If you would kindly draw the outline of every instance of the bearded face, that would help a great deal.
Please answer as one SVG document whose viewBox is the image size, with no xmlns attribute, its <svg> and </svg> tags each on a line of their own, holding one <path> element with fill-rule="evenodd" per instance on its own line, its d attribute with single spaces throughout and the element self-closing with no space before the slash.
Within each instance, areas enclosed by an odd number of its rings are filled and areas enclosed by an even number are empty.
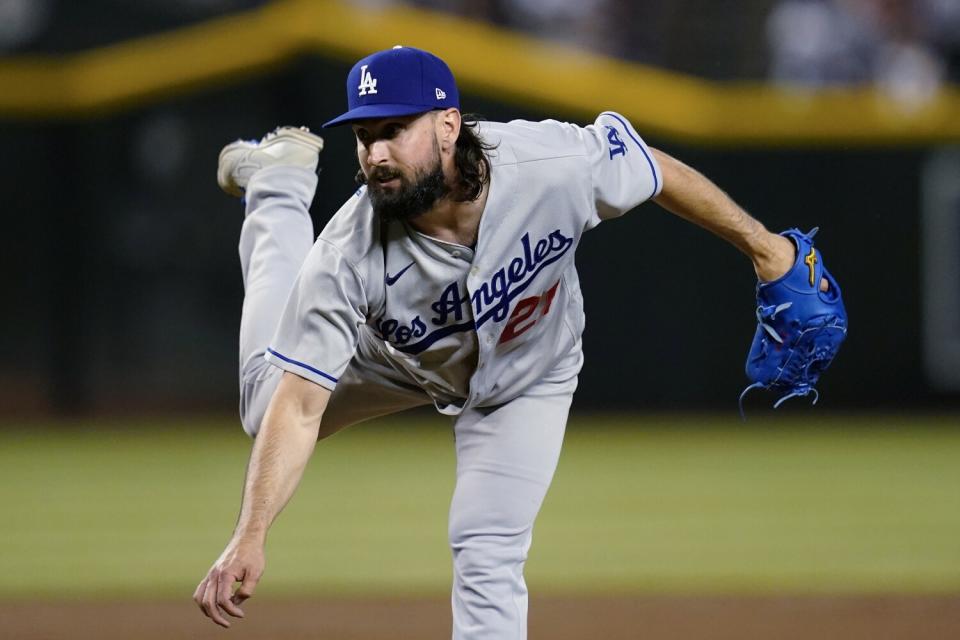
<svg viewBox="0 0 960 640">
<path fill-rule="evenodd" d="M 413 219 L 427 212 L 439 201 L 451 193 L 442 169 L 439 145 L 433 140 L 434 151 L 432 159 L 424 166 L 414 169 L 409 177 L 401 169 L 380 165 L 372 167 L 367 177 L 368 193 L 375 213 L 384 219 L 400 221 Z"/>
<path fill-rule="evenodd" d="M 451 193 L 442 166 L 441 148 L 438 139 L 438 110 L 417 115 L 358 121 L 352 124 L 357 142 L 357 155 L 361 171 L 357 179 L 368 186 L 368 194 L 376 214 L 386 220 L 411 220 L 429 211 L 441 200 Z"/>
</svg>

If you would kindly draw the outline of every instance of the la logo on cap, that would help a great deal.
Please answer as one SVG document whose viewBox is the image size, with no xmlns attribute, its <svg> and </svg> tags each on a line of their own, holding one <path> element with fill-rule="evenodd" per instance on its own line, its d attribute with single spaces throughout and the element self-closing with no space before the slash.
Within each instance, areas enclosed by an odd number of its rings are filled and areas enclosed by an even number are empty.
<svg viewBox="0 0 960 640">
<path fill-rule="evenodd" d="M 373 78 L 371 72 L 367 70 L 368 65 L 362 65 L 361 70 L 361 79 L 359 87 L 359 96 L 364 96 L 368 94 L 376 94 L 377 80 Z"/>
<path fill-rule="evenodd" d="M 451 70 L 443 60 L 429 52 L 414 47 L 398 47 L 375 52 L 357 61 L 349 71 L 344 87 L 347 99 L 348 111 L 325 123 L 323 127 L 331 127 L 372 118 L 395 118 L 425 113 L 436 109 L 459 108 L 459 93 Z"/>
</svg>

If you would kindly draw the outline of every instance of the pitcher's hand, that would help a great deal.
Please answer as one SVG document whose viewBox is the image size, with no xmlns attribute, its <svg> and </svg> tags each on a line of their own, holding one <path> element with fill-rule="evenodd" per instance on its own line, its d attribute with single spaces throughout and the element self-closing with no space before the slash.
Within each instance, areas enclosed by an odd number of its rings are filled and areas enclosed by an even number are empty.
<svg viewBox="0 0 960 640">
<path fill-rule="evenodd" d="M 265 564 L 265 557 L 262 543 L 239 540 L 231 540 L 226 549 L 198 586 L 193 596 L 194 600 L 206 616 L 222 627 L 229 628 L 231 624 L 225 615 L 243 619 L 244 613 L 239 605 L 252 596 L 257 583 L 262 576 Z M 234 593 L 233 587 L 236 582 L 242 583 Z"/>
</svg>

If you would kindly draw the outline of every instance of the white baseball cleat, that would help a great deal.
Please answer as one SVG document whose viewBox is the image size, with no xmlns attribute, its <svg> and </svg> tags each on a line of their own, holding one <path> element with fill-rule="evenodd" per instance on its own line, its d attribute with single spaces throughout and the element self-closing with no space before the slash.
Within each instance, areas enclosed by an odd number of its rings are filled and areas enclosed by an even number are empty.
<svg viewBox="0 0 960 640">
<path fill-rule="evenodd" d="M 218 172 L 218 183 L 222 190 L 231 195 L 239 197 L 243 195 L 250 178 L 260 169 L 272 166 L 291 166 L 316 171 L 318 163 L 318 156 L 324 145 L 322 138 L 312 133 L 305 127 L 279 127 L 256 142 L 239 140 L 225 146 L 219 155 Z"/>
</svg>

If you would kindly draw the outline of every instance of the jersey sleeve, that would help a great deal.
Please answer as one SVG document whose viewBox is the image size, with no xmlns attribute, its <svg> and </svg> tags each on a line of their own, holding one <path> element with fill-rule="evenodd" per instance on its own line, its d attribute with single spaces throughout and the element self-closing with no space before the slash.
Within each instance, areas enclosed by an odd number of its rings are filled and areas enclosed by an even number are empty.
<svg viewBox="0 0 960 640">
<path fill-rule="evenodd" d="M 658 194 L 662 187 L 662 179 L 659 166 L 646 144 L 625 117 L 614 112 L 604 112 L 596 119 L 595 123 L 584 128 L 587 160 L 590 168 L 597 218 L 594 223 L 621 215 Z"/>
<path fill-rule="evenodd" d="M 360 327 L 366 320 L 367 308 L 366 297 L 362 279 L 354 266 L 342 254 L 336 246 L 321 238 L 313 247 L 293 287 L 271 345 L 265 355 L 267 361 L 280 368 L 298 375 L 332 391 L 354 355 L 358 344 Z"/>
</svg>

